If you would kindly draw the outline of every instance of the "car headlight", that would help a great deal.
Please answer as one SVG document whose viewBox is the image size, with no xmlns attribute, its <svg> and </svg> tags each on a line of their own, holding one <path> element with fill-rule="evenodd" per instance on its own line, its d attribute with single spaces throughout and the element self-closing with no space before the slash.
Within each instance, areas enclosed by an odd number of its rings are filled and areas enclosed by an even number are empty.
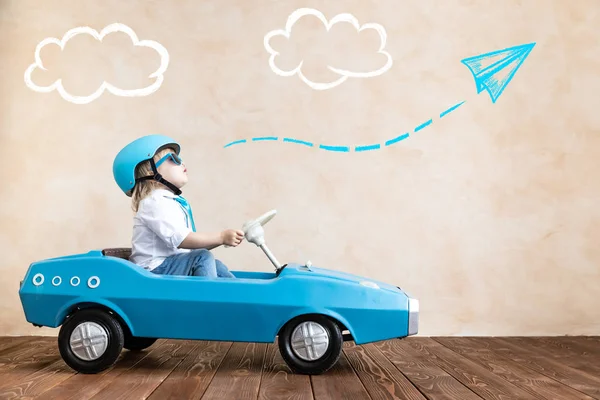
<svg viewBox="0 0 600 400">
<path fill-rule="evenodd" d="M 409 297 L 408 300 L 409 315 L 408 328 L 408 335 L 417 335 L 419 328 L 419 300 Z"/>
</svg>

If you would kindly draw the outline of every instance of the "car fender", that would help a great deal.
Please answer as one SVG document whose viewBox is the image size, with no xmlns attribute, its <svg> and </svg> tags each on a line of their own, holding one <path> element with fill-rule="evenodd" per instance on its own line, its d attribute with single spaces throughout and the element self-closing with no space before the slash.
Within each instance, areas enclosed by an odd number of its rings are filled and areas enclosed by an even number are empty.
<svg viewBox="0 0 600 400">
<path fill-rule="evenodd" d="M 127 326 L 122 327 L 128 329 L 134 337 L 135 335 L 135 330 L 130 320 L 120 307 L 113 303 L 105 299 L 81 297 L 79 297 L 67 303 L 60 309 L 56 317 L 56 326 L 62 325 L 65 321 L 65 318 L 78 306 L 84 306 L 81 308 L 92 308 L 96 306 L 101 306 L 102 308 L 106 308 L 115 313 L 120 321 Z"/>
<path fill-rule="evenodd" d="M 342 316 L 338 313 L 332 310 L 326 308 L 314 307 L 309 307 L 305 308 L 297 309 L 295 311 L 287 315 L 284 320 L 283 319 L 277 327 L 276 335 L 280 332 L 284 325 L 294 318 L 304 315 L 313 314 L 320 314 L 332 318 L 336 320 L 343 325 L 350 333 L 354 337 L 355 332 L 351 324 Z"/>
</svg>

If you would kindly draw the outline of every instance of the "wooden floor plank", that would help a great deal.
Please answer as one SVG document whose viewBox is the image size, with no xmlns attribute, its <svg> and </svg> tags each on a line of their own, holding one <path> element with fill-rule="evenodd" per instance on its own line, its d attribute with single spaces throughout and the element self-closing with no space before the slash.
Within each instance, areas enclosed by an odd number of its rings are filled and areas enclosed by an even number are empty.
<svg viewBox="0 0 600 400">
<path fill-rule="evenodd" d="M 532 336 L 530 337 L 507 337 L 505 338 L 516 344 L 530 346 L 532 350 L 541 349 L 543 355 L 558 358 L 571 357 L 594 358 L 600 358 L 600 346 L 595 346 L 591 343 L 587 343 L 582 340 L 575 340 L 567 338 L 559 337 L 554 338 L 550 337 L 540 337 Z"/>
<path fill-rule="evenodd" d="M 598 346 L 600 346 L 600 336 L 570 336 L 574 338 L 576 337 L 579 340 L 584 341 L 587 343 L 594 344 Z"/>
<path fill-rule="evenodd" d="M 588 358 L 596 358 L 600 359 L 600 342 L 592 342 L 584 337 L 562 336 L 555 337 L 525 337 L 519 338 L 528 341 L 533 341 L 539 343 L 543 343 L 553 350 L 553 354 L 557 357 L 562 357 L 563 353 L 564 355 Z"/>
<path fill-rule="evenodd" d="M 36 397 L 35 400 L 87 400 L 98 393 L 117 379 L 144 358 L 150 356 L 158 358 L 166 351 L 172 350 L 172 348 L 162 349 L 168 342 L 164 340 L 159 340 L 151 347 L 143 351 L 123 351 L 120 357 L 112 368 L 108 369 L 97 374 L 78 374 L 74 375 Z"/>
<path fill-rule="evenodd" d="M 41 369 L 48 367 L 57 361 L 58 356 L 58 350 L 55 339 L 47 337 L 48 338 L 38 339 L 22 343 L 13 348 L 0 357 L 0 376 L 4 377 L 0 383 L 0 388 L 4 388 L 18 383 L 27 376 Z"/>
<path fill-rule="evenodd" d="M 1 356 L 0 354 L 0 374 L 2 374 L 4 369 L 13 369 L 16 365 L 37 362 L 38 359 L 58 354 L 58 350 L 56 338 L 50 337 L 40 337 L 28 340 L 27 340 L 5 350 Z"/>
<path fill-rule="evenodd" d="M 262 368 L 267 344 L 263 343 L 252 343 L 234 342 L 232 346 L 222 362 L 204 394 L 201 399 L 234 399 L 239 400 L 256 399 L 258 395 L 261 378 Z"/>
<path fill-rule="evenodd" d="M 590 346 L 594 349 L 596 349 L 592 352 L 597 353 L 600 349 L 600 336 L 567 336 L 567 338 L 569 338 L 585 344 Z"/>
<path fill-rule="evenodd" d="M 60 356 L 57 346 L 55 338 L 45 338 L 41 344 L 29 350 L 12 355 L 20 358 L 20 361 L 15 363 L 14 368 L 0 384 L 0 399 L 8 399 L 17 397 L 21 399 L 34 398 L 74 376 L 76 372 L 69 368 Z M 31 352 L 38 352 L 27 359 L 22 357 L 31 351 Z"/>
<path fill-rule="evenodd" d="M 410 381 L 396 369 L 392 363 L 383 355 L 375 345 L 371 344 L 357 346 L 348 346 L 343 349 L 347 358 L 373 400 L 390 399 L 417 400 L 426 400 L 426 398 Z"/>
<path fill-rule="evenodd" d="M 90 399 L 95 400 L 140 399 L 144 399 L 152 393 L 181 361 L 197 346 L 197 342 L 178 340 L 176 341 L 170 341 L 161 347 L 159 351 L 154 354 L 150 354 L 144 358 L 125 373 L 120 374 L 111 384 L 101 390 Z"/>
<path fill-rule="evenodd" d="M 342 353 L 337 363 L 328 371 L 320 375 L 311 375 L 311 381 L 315 400 L 370 400 L 371 398 L 346 357 L 344 353 Z"/>
<path fill-rule="evenodd" d="M 561 361 L 545 357 L 541 357 L 534 351 L 524 346 L 520 346 L 512 342 L 510 338 L 490 337 L 480 338 L 474 337 L 468 339 L 482 346 L 488 348 L 536 371 L 588 395 L 595 398 L 600 399 L 600 377 L 566 366 Z"/>
<path fill-rule="evenodd" d="M 401 345 L 410 346 L 421 353 L 439 366 L 456 379 L 483 398 L 494 400 L 508 399 L 529 400 L 534 400 L 538 397 L 521 389 L 484 368 L 479 364 L 466 358 L 442 345 L 430 338 L 422 337 L 415 337 L 401 343 Z"/>
<path fill-rule="evenodd" d="M 3 336 L 5 337 L 0 337 L 0 356 L 2 356 L 5 351 L 9 351 L 10 349 L 27 341 L 31 341 L 31 337 L 23 336 Z"/>
<path fill-rule="evenodd" d="M 519 337 L 507 338 L 512 342 L 521 346 L 527 347 L 542 357 L 558 359 L 565 365 L 580 370 L 600 376 L 600 352 L 595 351 L 594 347 L 576 342 L 570 343 L 566 340 L 559 338 L 520 337 Z"/>
<path fill-rule="evenodd" d="M 314 400 L 309 375 L 294 374 L 284 361 L 280 353 L 277 342 L 267 346 L 258 400 L 276 400 L 280 399 L 293 400 Z"/>
<path fill-rule="evenodd" d="M 600 335 L 569 335 L 565 337 L 577 338 L 579 340 L 586 340 L 592 342 L 596 342 L 600 343 Z"/>
<path fill-rule="evenodd" d="M 171 400 L 180 399 L 185 400 L 200 399 L 203 395 L 222 361 L 231 347 L 232 342 L 218 342 L 200 341 L 195 349 L 189 353 L 187 357 L 179 364 L 153 393 L 148 398 L 148 400 Z"/>
<path fill-rule="evenodd" d="M 430 399 L 441 400 L 453 400 L 457 399 L 466 400 L 478 400 L 482 398 L 476 394 L 461 383 L 421 353 L 402 342 L 410 341 L 413 338 L 404 338 L 375 343 L 375 345 L 395 366 L 402 373 L 425 395 Z"/>
<path fill-rule="evenodd" d="M 490 349 L 468 340 L 470 338 L 452 337 L 447 338 L 432 338 L 441 344 L 461 355 L 480 364 L 489 371 L 501 377 L 516 386 L 540 398 L 552 400 L 557 399 L 570 399 L 593 400 L 593 398 L 582 393 L 547 376 L 535 371 L 500 354 L 492 352 Z"/>
<path fill-rule="evenodd" d="M 0 400 L 32 398 L 42 393 L 73 376 L 75 372 L 64 364 L 63 360 L 58 360 L 45 367 L 38 369 L 34 372 L 20 379 L 16 382 L 11 382 L 11 384 L 2 384 L 0 391 Z M 12 374 L 9 376 L 14 379 L 16 375 Z"/>
</svg>

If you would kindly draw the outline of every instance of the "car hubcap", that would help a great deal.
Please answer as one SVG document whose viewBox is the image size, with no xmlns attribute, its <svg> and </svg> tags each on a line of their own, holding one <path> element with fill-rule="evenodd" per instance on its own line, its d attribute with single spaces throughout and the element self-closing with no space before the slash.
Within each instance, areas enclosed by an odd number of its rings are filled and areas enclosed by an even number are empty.
<svg viewBox="0 0 600 400">
<path fill-rule="evenodd" d="M 108 344 L 108 332 L 101 326 L 94 322 L 83 322 L 76 327 L 72 333 L 70 339 L 70 347 L 74 354 L 81 359 L 88 361 L 92 361 L 97 359 L 103 355 L 107 348 Z"/>
<path fill-rule="evenodd" d="M 329 336 L 325 328 L 316 322 L 308 321 L 300 324 L 295 328 L 292 334 L 291 344 L 294 352 L 297 356 L 307 361 L 313 361 L 322 357 L 328 349 L 329 341 Z"/>
</svg>

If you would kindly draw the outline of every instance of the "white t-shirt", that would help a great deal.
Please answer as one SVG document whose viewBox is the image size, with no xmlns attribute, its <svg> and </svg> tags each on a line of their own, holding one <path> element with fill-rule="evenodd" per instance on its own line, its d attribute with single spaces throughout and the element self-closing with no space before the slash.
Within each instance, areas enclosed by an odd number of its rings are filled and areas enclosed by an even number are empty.
<svg viewBox="0 0 600 400">
<path fill-rule="evenodd" d="M 189 249 L 179 249 L 178 247 L 185 238 L 192 230 L 187 214 L 182 205 L 175 200 L 176 195 L 165 189 L 156 189 L 140 202 L 137 212 L 133 219 L 132 250 L 130 261 L 146 269 L 151 270 L 157 267 L 169 256 L 190 251 Z"/>
</svg>

